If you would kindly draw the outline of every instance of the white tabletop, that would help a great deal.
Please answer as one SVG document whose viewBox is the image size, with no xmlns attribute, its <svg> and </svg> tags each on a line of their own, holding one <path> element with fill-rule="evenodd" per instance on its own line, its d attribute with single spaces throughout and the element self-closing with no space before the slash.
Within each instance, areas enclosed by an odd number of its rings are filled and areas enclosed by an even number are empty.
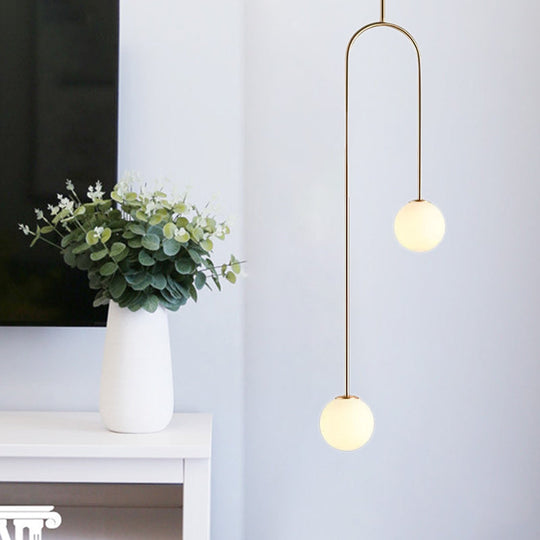
<svg viewBox="0 0 540 540">
<path fill-rule="evenodd" d="M 168 428 L 161 432 L 149 434 L 121 434 L 108 431 L 102 424 L 99 413 L 85 412 L 0 412 L 0 457 L 113 458 L 209 458 L 211 454 L 211 441 L 212 419 L 210 414 L 195 413 L 191 414 L 175 414 Z"/>
<path fill-rule="evenodd" d="M 170 425 L 162 432 L 150 434 L 119 434 L 108 431 L 103 425 L 98 413 L 76 412 L 0 412 L 0 482 L 124 484 L 183 484 L 182 535 L 183 540 L 210 540 L 210 464 L 212 417 L 208 414 L 175 414 Z"/>
</svg>

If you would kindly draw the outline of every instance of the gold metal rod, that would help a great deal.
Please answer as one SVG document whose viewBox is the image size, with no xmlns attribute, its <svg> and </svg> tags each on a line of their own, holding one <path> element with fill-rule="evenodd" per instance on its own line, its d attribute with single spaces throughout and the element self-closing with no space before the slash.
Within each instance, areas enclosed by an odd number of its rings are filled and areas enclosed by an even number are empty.
<svg viewBox="0 0 540 540">
<path fill-rule="evenodd" d="M 368 30 L 380 27 L 385 27 L 397 30 L 407 37 L 413 45 L 416 52 L 418 72 L 418 158 L 417 166 L 418 178 L 418 200 L 422 200 L 421 194 L 422 182 L 422 117 L 421 62 L 419 49 L 415 40 L 409 32 L 400 26 L 382 21 L 371 23 L 358 30 L 351 38 L 347 46 L 346 55 L 345 84 L 345 206 L 346 243 L 345 248 L 345 274 L 346 318 L 345 331 L 346 335 L 345 374 L 345 397 L 350 397 L 350 193 L 349 170 L 349 68 L 351 47 L 359 36 Z M 384 0 L 381 0 L 381 16 L 384 20 Z"/>
</svg>

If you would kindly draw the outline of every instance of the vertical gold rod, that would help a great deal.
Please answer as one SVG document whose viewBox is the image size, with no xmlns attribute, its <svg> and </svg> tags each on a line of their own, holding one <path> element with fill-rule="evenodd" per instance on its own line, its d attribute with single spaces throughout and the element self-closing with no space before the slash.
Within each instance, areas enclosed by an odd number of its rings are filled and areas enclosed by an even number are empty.
<svg viewBox="0 0 540 540">
<path fill-rule="evenodd" d="M 416 51 L 418 72 L 418 189 L 418 200 L 421 200 L 422 172 L 421 166 L 422 150 L 422 102 L 421 79 L 421 61 L 418 45 L 410 33 L 401 27 L 391 23 L 384 22 L 384 0 L 381 0 L 381 21 L 369 24 L 357 31 L 350 39 L 346 51 L 345 80 L 345 227 L 346 231 L 345 246 L 345 397 L 350 397 L 350 193 L 349 170 L 349 69 L 351 48 L 357 37 L 371 28 L 384 27 L 392 28 L 404 34 L 412 43 Z"/>
<path fill-rule="evenodd" d="M 349 49 L 352 42 L 349 42 L 346 55 L 345 78 L 345 228 L 346 232 L 345 245 L 345 397 L 348 398 L 350 394 L 350 199 L 349 176 L 349 155 L 348 157 L 349 146 L 348 142 L 349 136 Z"/>
<path fill-rule="evenodd" d="M 417 153 L 418 161 L 417 165 L 418 177 L 418 201 L 422 201 L 422 130 L 422 85 L 421 64 L 419 52 L 416 42 L 412 40 L 417 52 L 418 68 L 418 148 Z"/>
<path fill-rule="evenodd" d="M 345 158 L 346 162 L 345 169 L 346 198 L 345 209 L 346 231 L 346 244 L 345 248 L 346 264 L 345 286 L 346 306 L 346 342 L 345 387 L 345 397 L 350 397 L 350 195 L 349 186 L 348 163 L 348 140 L 346 141 Z M 348 132 L 348 112 L 347 110 L 346 129 Z M 347 96 L 346 99 L 348 102 L 348 91 L 346 91 Z M 348 69 L 346 77 L 348 81 Z M 348 139 L 348 134 L 345 138 Z"/>
</svg>

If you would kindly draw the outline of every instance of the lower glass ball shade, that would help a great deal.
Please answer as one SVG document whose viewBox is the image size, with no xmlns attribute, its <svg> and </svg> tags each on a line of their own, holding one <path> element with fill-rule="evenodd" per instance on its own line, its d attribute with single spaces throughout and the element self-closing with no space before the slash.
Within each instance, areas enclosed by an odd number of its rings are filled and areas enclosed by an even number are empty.
<svg viewBox="0 0 540 540">
<path fill-rule="evenodd" d="M 396 216 L 394 224 L 394 229 L 395 235 L 400 244 L 411 251 L 420 252 L 428 251 L 434 248 L 440 243 L 444 236 L 445 232 L 445 221 L 441 212 L 436 206 L 429 202 L 424 200 L 414 200 L 402 207 Z"/>
<path fill-rule="evenodd" d="M 326 405 L 320 417 L 320 428 L 322 436 L 329 445 L 339 450 L 346 451 L 356 450 L 368 442 L 373 432 L 374 426 L 374 420 L 373 415 L 368 405 L 355 396 L 341 396 L 336 398 Z"/>
</svg>

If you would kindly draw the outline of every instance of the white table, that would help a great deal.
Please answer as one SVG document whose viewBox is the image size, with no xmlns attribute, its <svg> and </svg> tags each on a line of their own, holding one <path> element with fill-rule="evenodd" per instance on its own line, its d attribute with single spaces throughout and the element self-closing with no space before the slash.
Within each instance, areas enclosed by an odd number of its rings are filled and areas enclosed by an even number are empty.
<svg viewBox="0 0 540 540">
<path fill-rule="evenodd" d="M 183 540 L 210 540 L 210 467 L 212 418 L 207 414 L 175 414 L 169 427 L 162 432 L 151 434 L 121 434 L 109 432 L 103 427 L 98 413 L 28 412 L 0 412 L 0 482 L 110 483 L 149 484 L 183 484 Z"/>
</svg>

